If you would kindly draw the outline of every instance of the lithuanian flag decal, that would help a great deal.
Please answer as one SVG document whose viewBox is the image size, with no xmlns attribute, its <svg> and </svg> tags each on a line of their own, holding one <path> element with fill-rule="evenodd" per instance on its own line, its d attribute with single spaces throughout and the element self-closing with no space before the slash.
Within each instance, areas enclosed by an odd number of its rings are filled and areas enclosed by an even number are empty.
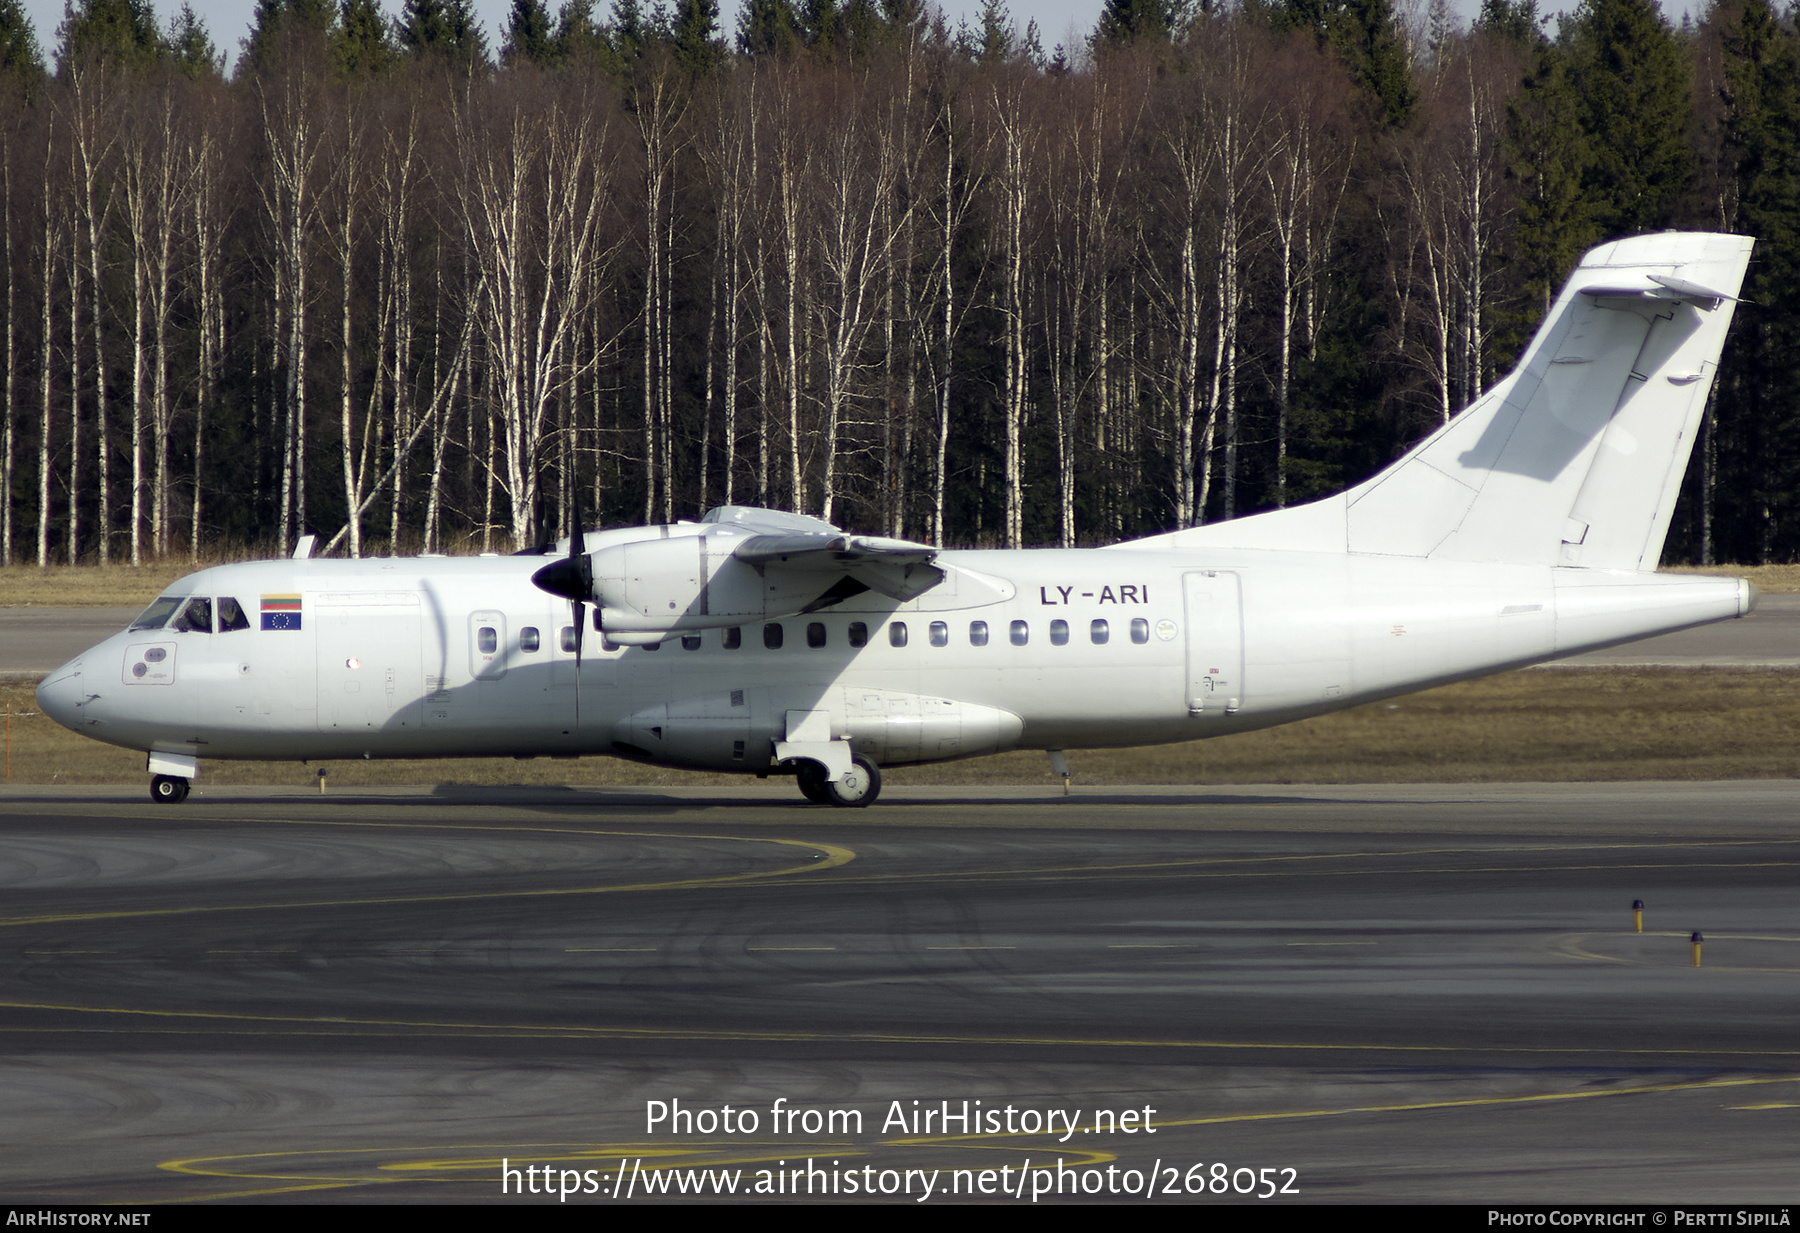
<svg viewBox="0 0 1800 1233">
<path fill-rule="evenodd" d="M 302 628 L 302 596 L 298 593 L 285 594 L 262 594 L 261 599 L 261 629 L 266 631 L 273 630 L 286 630 L 297 631 Z"/>
</svg>

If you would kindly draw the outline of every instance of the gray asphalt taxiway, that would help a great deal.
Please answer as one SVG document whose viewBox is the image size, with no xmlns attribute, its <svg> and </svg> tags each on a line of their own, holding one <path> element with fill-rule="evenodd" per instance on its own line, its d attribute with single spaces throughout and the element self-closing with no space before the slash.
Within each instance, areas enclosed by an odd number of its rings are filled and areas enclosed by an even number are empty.
<svg viewBox="0 0 1800 1233">
<path fill-rule="evenodd" d="M 1061 1185 L 1061 1198 L 1114 1198 L 1151 1178 L 1168 1201 L 1786 1201 L 1792 1194 L 1800 1096 L 1800 791 L 1794 782 L 1097 790 L 913 789 L 860 813 L 795 804 L 790 787 L 291 794 L 201 784 L 184 806 L 154 806 L 136 789 L 13 789 L 0 794 L 0 1195 L 13 1202 L 356 1201 L 559 1201 L 502 1192 L 507 1167 L 535 1190 L 545 1165 L 606 1203 L 682 1185 L 801 1176 L 840 1200 L 848 1178 L 916 1201 L 932 1173 L 938 1201 Z"/>
</svg>

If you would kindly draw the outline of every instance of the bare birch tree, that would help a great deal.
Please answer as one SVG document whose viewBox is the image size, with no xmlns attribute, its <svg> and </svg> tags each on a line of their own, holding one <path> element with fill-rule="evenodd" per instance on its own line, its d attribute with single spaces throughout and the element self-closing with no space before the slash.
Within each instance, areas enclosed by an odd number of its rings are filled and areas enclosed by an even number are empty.
<svg viewBox="0 0 1800 1233">
<path fill-rule="evenodd" d="M 495 394 L 513 544 L 531 543 L 539 490 L 539 461 L 552 399 L 561 382 L 584 307 L 592 266 L 601 256 L 600 222 L 609 197 L 603 169 L 611 153 L 607 115 L 585 90 L 564 97 L 531 81 L 514 83 L 500 98 L 466 95 L 455 117 L 462 174 L 460 202 L 467 241 L 482 279 L 476 305 Z"/>
</svg>

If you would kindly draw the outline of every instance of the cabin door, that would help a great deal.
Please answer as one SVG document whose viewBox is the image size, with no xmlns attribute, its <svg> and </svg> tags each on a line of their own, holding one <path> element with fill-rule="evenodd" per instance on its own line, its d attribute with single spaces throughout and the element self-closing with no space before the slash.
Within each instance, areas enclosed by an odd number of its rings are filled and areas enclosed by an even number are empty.
<svg viewBox="0 0 1800 1233">
<path fill-rule="evenodd" d="M 1184 574 L 1184 594 L 1187 635 L 1187 700 L 1190 715 L 1236 713 L 1244 696 L 1243 673 L 1244 664 L 1242 611 L 1240 577 L 1234 572 L 1207 571 Z"/>
<path fill-rule="evenodd" d="M 317 627 L 317 723 L 321 732 L 417 732 L 421 726 L 424 685 L 421 658 L 421 603 L 417 592 L 320 594 L 314 611 L 305 617 Z"/>
</svg>

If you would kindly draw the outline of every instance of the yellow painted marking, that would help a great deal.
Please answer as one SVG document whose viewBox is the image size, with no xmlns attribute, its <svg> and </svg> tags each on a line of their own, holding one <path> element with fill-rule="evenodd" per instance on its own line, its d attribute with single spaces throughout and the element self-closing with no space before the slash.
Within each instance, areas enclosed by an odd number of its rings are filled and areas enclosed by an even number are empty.
<svg viewBox="0 0 1800 1233">
<path fill-rule="evenodd" d="M 956 945 L 952 946 L 927 946 L 926 950 L 937 951 L 959 951 L 1016 950 L 1017 946 L 1003 945 Z"/>
<path fill-rule="evenodd" d="M 1799 840 L 1769 840 L 1638 842 L 1616 843 L 1504 845 L 1470 848 L 1429 848 L 1293 854 L 1278 856 L 1212 857 L 1170 861 L 1145 861 L 1103 865 L 1058 865 L 1006 870 L 931 872 L 907 874 L 863 874 L 837 881 L 873 882 L 948 881 L 1056 874 L 1097 874 L 1185 868 L 1204 869 L 1243 865 L 1273 865 L 1429 856 L 1482 856 L 1509 853 L 1599 851 L 1795 845 Z M 1667 868 L 1671 864 L 1660 862 L 1642 865 L 1590 865 L 1475 868 L 1459 866 L 1418 870 L 1378 870 L 1374 872 L 1517 872 L 1521 869 L 1578 870 L 1609 868 Z M 1673 867 L 1736 868 L 1739 863 L 1698 866 L 1684 861 Z M 1749 867 L 1773 866 L 1784 867 L 1797 862 L 1748 862 Z M 1280 868 L 1266 873 L 1254 872 L 1238 876 L 1276 876 L 1290 871 Z M 1355 875 L 1372 871 L 1357 869 Z"/>
<path fill-rule="evenodd" d="M 751 951 L 800 952 L 823 951 L 835 951 L 838 947 L 832 946 L 797 946 L 791 947 L 769 946 L 750 946 L 745 949 Z"/>
<path fill-rule="evenodd" d="M 1292 947 L 1371 947 L 1376 946 L 1377 942 L 1367 941 L 1365 942 L 1289 942 L 1285 945 Z"/>
<path fill-rule="evenodd" d="M 1224 1114 L 1181 1119 L 1159 1120 L 1154 1125 L 1159 1132 L 1174 1127 L 1205 1126 L 1238 1123 L 1293 1120 L 1546 1103 L 1800 1082 L 1800 1074 L 1776 1077 L 1712 1079 L 1596 1090 L 1533 1093 L 1508 1096 L 1478 1097 L 1319 1109 Z M 1036 1135 L 1015 1134 L 950 1136 L 884 1141 L 884 1145 L 919 1145 L 929 1143 L 953 1143 L 971 1139 L 1043 1139 L 1059 1132 L 1046 1131 Z M 1101 1133 L 1098 1127 L 1082 1127 L 1076 1133 Z"/>
<path fill-rule="evenodd" d="M 1181 944 L 1108 944 L 1106 948 L 1113 949 L 1167 949 L 1190 948 L 1198 944 L 1190 943 Z"/>
<path fill-rule="evenodd" d="M 1800 1103 L 1790 1102 L 1769 1102 L 1762 1103 L 1732 1106 L 1725 1106 L 1726 1109 L 1734 1111 L 1754 1111 L 1780 1109 L 1800 1108 Z"/>
<path fill-rule="evenodd" d="M 853 850 L 839 845 L 795 839 L 706 835 L 676 837 L 755 844 L 766 843 L 810 849 L 818 853 L 808 863 L 773 870 L 661 881 L 569 888 L 356 898 L 228 905 L 197 905 L 183 907 L 58 914 L 0 919 L 0 928 L 58 923 L 280 910 L 489 901 L 675 890 L 761 882 L 842 866 L 857 858 Z M 634 832 L 563 831 L 559 833 L 635 837 L 648 837 Z M 325 825 L 383 825 L 355 823 L 321 823 Z M 446 829 L 500 829 L 487 827 L 455 827 Z"/>
<path fill-rule="evenodd" d="M 1653 963 L 1646 959 L 1600 954 L 1586 948 L 1582 943 L 1589 938 L 1635 939 L 1641 937 L 1662 937 L 1687 942 L 1692 934 L 1682 931 L 1658 931 L 1641 934 L 1632 931 L 1615 933 L 1582 933 L 1565 935 L 1552 941 L 1553 950 L 1567 957 L 1588 961 L 1613 963 L 1628 966 L 1661 968 L 1674 965 L 1666 963 Z M 1710 964 L 1704 969 L 1708 972 L 1742 974 L 1791 974 L 1800 971 L 1800 967 L 1747 967 Z M 1708 941 L 1727 940 L 1748 940 L 1782 942 L 1800 942 L 1800 938 L 1760 935 L 1707 934 Z M 1672 948 L 1666 952 L 1657 952 L 1660 959 L 1676 954 Z"/>
<path fill-rule="evenodd" d="M 565 953 L 652 953 L 660 948 L 654 947 L 641 947 L 637 948 L 566 948 Z"/>
<path fill-rule="evenodd" d="M 1705 862 L 1677 861 L 1605 864 L 1469 865 L 1416 867 L 1385 866 L 1332 869 L 1215 870 L 1195 867 L 1203 863 L 1178 861 L 1158 864 L 977 871 L 931 875 L 897 874 L 864 874 L 835 879 L 836 884 L 884 884 L 929 879 L 935 883 L 1001 881 L 1018 878 L 1056 876 L 1066 879 L 1131 872 L 1140 879 L 1257 879 L 1298 876 L 1329 878 L 1351 877 L 1486 874 L 1540 874 L 1557 872 L 1765 869 L 1800 867 L 1800 861 L 1744 862 Z"/>
<path fill-rule="evenodd" d="M 158 1169 L 189 1176 L 247 1181 L 291 1182 L 295 1184 L 217 1194 L 157 1198 L 157 1202 L 196 1202 L 365 1185 L 389 1184 L 398 1181 L 460 1182 L 468 1178 L 432 1175 L 498 1172 L 504 1158 L 522 1171 L 526 1165 L 613 1165 L 612 1171 L 597 1168 L 598 1180 L 609 1186 L 617 1182 L 619 1161 L 642 1162 L 641 1173 L 680 1168 L 713 1169 L 784 1162 L 790 1170 L 809 1158 L 840 1160 L 867 1156 L 877 1149 L 846 1143 L 735 1140 L 727 1144 L 595 1144 L 452 1145 L 434 1148 L 380 1148 L 318 1149 L 193 1158 L 160 1162 Z M 411 1150 L 426 1152 L 478 1152 L 482 1155 L 376 1162 L 368 1174 L 356 1176 L 320 1176 L 279 1171 L 260 1173 L 238 1170 L 259 1161 L 303 1162 L 307 1157 L 358 1157 L 399 1155 Z M 1092 1166 L 1117 1159 L 1115 1153 L 1072 1147 L 1060 1153 L 1066 1167 Z M 977 1150 L 1018 1152 L 1032 1149 L 998 1142 L 968 1144 Z M 881 1147 L 939 1146 L 936 1140 L 882 1142 Z M 733 1154 L 717 1155 L 728 1148 Z"/>
</svg>

